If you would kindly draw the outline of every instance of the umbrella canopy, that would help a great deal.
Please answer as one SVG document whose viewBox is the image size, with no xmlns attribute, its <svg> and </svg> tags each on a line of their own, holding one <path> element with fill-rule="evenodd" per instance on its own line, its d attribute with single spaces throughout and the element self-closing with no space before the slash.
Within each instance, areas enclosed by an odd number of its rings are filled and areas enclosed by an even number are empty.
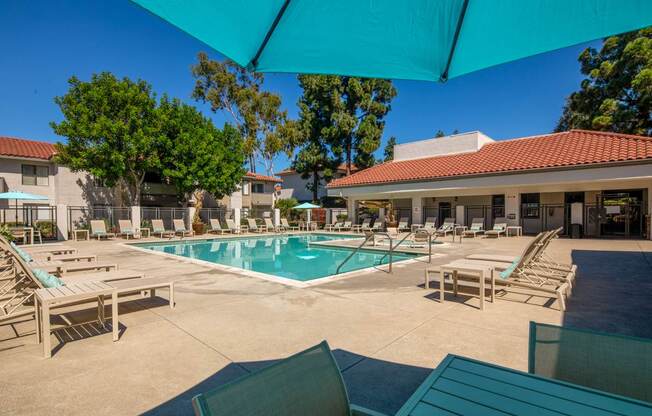
<svg viewBox="0 0 652 416">
<path fill-rule="evenodd" d="M 299 205 L 293 207 L 293 209 L 313 209 L 320 208 L 320 206 L 312 204 L 313 203 L 311 203 L 306 202 Z"/>
<path fill-rule="evenodd" d="M 202 41 L 242 66 L 261 72 L 317 73 L 372 77 L 441 81 L 509 61 L 652 25 L 652 1 L 644 0 L 393 0 L 242 0 L 132 0 L 138 4 Z"/>
<path fill-rule="evenodd" d="M 49 197 L 44 196 L 26 193 L 19 191 L 9 191 L 11 192 L 0 193 L 0 199 L 26 200 L 47 200 Z"/>
</svg>

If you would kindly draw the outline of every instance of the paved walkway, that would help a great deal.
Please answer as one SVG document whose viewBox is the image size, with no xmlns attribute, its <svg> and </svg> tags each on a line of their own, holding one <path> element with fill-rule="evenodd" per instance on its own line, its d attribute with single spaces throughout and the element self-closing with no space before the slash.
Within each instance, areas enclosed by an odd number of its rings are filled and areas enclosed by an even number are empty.
<svg viewBox="0 0 652 416">
<path fill-rule="evenodd" d="M 527 333 L 529 320 L 594 328 L 642 336 L 652 337 L 652 303 L 648 301 L 652 288 L 652 241 L 556 240 L 549 249 L 561 261 L 573 261 L 579 265 L 578 283 L 564 315 L 550 299 L 511 294 L 479 311 L 477 298 L 447 295 L 444 304 L 439 303 L 437 291 L 422 289 L 424 262 L 395 267 L 394 274 L 378 271 L 309 288 L 296 288 L 136 251 L 115 242 L 74 242 L 82 252 L 97 253 L 100 260 L 115 261 L 123 267 L 141 270 L 152 276 L 166 276 L 177 281 L 177 309 L 168 309 L 164 290 L 154 299 L 135 298 L 120 304 L 121 339 L 112 344 L 110 334 L 93 335 L 93 324 L 82 324 L 76 330 L 58 331 L 52 345 L 58 345 L 51 360 L 42 359 L 40 346 L 34 344 L 34 322 L 26 320 L 13 325 L 0 325 L 0 409 L 2 414 L 114 414 L 192 415 L 189 399 L 197 393 L 219 385 L 321 341 L 328 340 L 343 371 L 352 401 L 383 412 L 394 413 L 447 353 L 460 354 L 524 370 L 527 363 Z M 432 264 L 441 264 L 469 254 L 489 251 L 516 254 L 529 239 L 525 237 L 494 240 L 475 239 L 439 247 Z M 92 307 L 85 311 L 68 313 L 64 316 L 75 324 L 90 320 L 94 312 Z"/>
</svg>

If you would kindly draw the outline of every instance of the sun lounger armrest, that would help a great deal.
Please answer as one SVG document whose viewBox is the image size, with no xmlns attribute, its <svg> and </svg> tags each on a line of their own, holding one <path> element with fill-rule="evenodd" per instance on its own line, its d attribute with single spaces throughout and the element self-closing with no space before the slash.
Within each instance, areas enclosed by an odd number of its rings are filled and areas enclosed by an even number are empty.
<svg viewBox="0 0 652 416">
<path fill-rule="evenodd" d="M 354 416 L 388 416 L 383 413 L 382 413 L 356 405 L 352 404 L 350 405 L 351 415 Z"/>
</svg>

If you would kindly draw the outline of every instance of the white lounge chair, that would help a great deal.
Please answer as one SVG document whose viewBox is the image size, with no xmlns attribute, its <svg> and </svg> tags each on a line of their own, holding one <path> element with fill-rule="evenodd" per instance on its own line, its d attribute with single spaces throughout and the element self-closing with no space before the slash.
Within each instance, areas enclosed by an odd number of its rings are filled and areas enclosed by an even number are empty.
<svg viewBox="0 0 652 416">
<path fill-rule="evenodd" d="M 152 234 L 156 236 L 157 235 L 159 235 L 161 239 L 162 238 L 169 237 L 173 237 L 175 234 L 175 232 L 171 230 L 166 230 L 162 219 L 153 219 L 151 220 L 152 230 Z"/>
<path fill-rule="evenodd" d="M 352 222 L 350 221 L 345 221 L 339 226 L 335 228 L 335 231 L 350 231 L 352 228 Z"/>
<path fill-rule="evenodd" d="M 300 230 L 298 226 L 291 226 L 288 222 L 287 218 L 281 218 L 281 222 L 282 226 L 287 230 L 294 231 Z"/>
<path fill-rule="evenodd" d="M 257 233 L 261 233 L 266 231 L 266 227 L 262 225 L 258 225 L 256 221 L 256 219 L 250 218 L 247 219 L 248 227 L 249 231 L 252 232 Z"/>
<path fill-rule="evenodd" d="M 334 231 L 341 227 L 344 224 L 341 222 L 337 222 L 333 224 L 327 224 L 324 226 L 324 230 L 327 231 Z"/>
<path fill-rule="evenodd" d="M 272 220 L 269 218 L 264 218 L 265 226 L 266 230 L 271 233 L 272 229 L 275 232 L 281 232 L 285 231 L 284 227 L 281 225 L 277 226 L 273 224 Z"/>
<path fill-rule="evenodd" d="M 398 226 L 397 228 L 399 232 L 402 231 L 410 231 L 409 220 L 407 217 L 401 217 L 399 221 Z"/>
<path fill-rule="evenodd" d="M 248 232 L 248 227 L 246 226 L 240 225 L 236 225 L 234 220 L 232 219 L 226 219 L 227 226 L 230 231 L 235 234 L 238 233 L 244 232 Z"/>
<path fill-rule="evenodd" d="M 484 218 L 473 218 L 472 223 L 470 228 L 466 230 L 464 230 L 463 235 L 465 237 L 475 237 L 479 234 L 485 233 L 484 232 Z"/>
<path fill-rule="evenodd" d="M 133 238 L 140 238 L 140 234 L 135 229 L 131 220 L 119 220 L 118 223 L 119 227 L 119 231 L 118 235 L 126 237 L 126 239 Z"/>
<path fill-rule="evenodd" d="M 496 218 L 492 229 L 485 232 L 485 237 L 494 237 L 499 238 L 501 234 L 506 235 L 507 223 L 505 218 Z"/>
<path fill-rule="evenodd" d="M 102 238 L 110 239 L 108 238 L 115 238 L 115 234 L 107 232 L 106 227 L 104 220 L 91 220 L 90 222 L 91 232 L 90 236 L 95 237 L 99 240 Z"/>
<path fill-rule="evenodd" d="M 455 219 L 453 218 L 445 218 L 444 223 L 436 230 L 436 234 L 439 236 L 440 235 L 445 237 L 445 236 L 449 233 L 453 234 L 455 230 Z"/>
<path fill-rule="evenodd" d="M 186 228 L 185 223 L 183 219 L 174 219 L 173 221 L 173 225 L 175 234 L 180 234 L 182 238 L 186 236 L 194 236 L 194 232 L 191 228 L 190 230 Z"/>
<path fill-rule="evenodd" d="M 232 230 L 227 228 L 228 229 L 222 228 L 220 221 L 218 220 L 220 219 L 213 218 L 215 219 L 210 219 L 210 228 L 207 233 L 218 233 L 223 234 L 227 232 L 232 232 Z"/>
</svg>

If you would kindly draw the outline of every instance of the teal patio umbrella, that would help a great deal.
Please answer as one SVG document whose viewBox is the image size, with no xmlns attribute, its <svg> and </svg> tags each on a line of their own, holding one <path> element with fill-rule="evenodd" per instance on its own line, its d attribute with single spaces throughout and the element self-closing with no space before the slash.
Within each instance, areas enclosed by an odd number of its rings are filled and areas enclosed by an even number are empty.
<svg viewBox="0 0 652 416">
<path fill-rule="evenodd" d="M 8 192 L 0 193 L 0 200 L 15 200 L 16 218 L 16 222 L 18 222 L 18 205 L 17 200 L 47 200 L 49 197 L 44 196 L 27 193 L 19 191 L 10 191 Z"/>
<path fill-rule="evenodd" d="M 533 55 L 633 30 L 652 25 L 652 0 L 642 0 L 240 0 L 131 0 L 205 43 L 242 66 L 260 72 L 314 73 L 417 80 L 442 81 L 485 68 Z"/>
<path fill-rule="evenodd" d="M 293 207 L 293 209 L 302 209 L 307 210 L 307 221 L 306 221 L 309 227 L 311 220 L 311 210 L 313 209 L 320 208 L 320 206 L 307 202 L 306 202 L 299 205 Z"/>
</svg>

